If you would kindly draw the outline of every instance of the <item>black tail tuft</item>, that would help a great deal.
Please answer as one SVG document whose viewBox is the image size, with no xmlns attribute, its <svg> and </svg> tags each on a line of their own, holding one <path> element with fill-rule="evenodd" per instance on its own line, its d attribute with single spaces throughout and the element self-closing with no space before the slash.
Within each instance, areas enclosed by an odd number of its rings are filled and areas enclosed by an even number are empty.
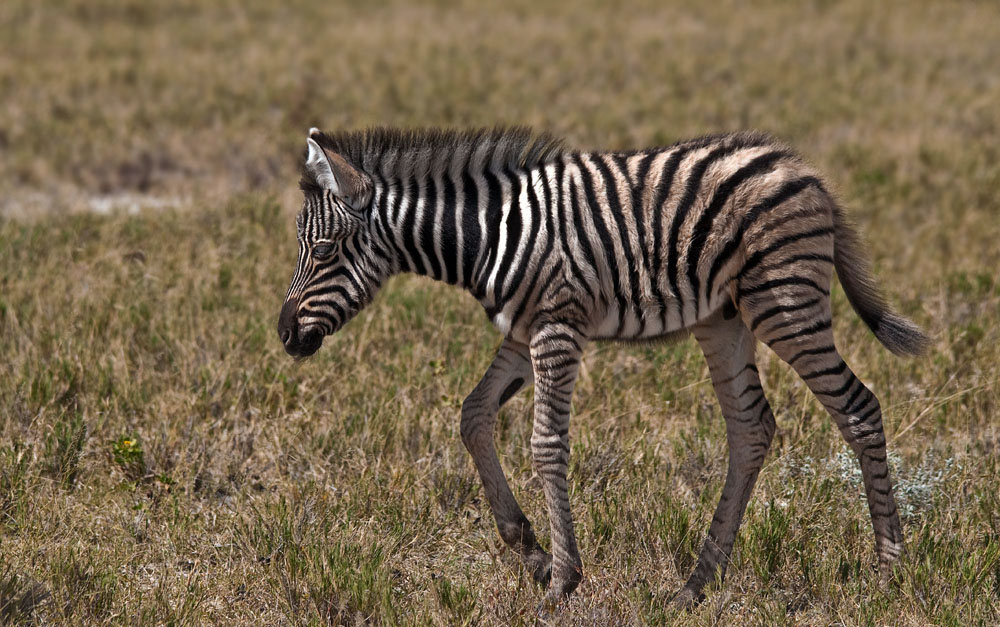
<svg viewBox="0 0 1000 627">
<path fill-rule="evenodd" d="M 869 262 L 863 251 L 862 243 L 856 231 L 848 221 L 840 208 L 835 206 L 834 210 L 835 230 L 835 244 L 834 261 L 837 274 L 851 305 L 882 344 L 896 355 L 919 355 L 927 350 L 930 340 L 919 327 L 890 308 L 873 277 Z"/>
</svg>

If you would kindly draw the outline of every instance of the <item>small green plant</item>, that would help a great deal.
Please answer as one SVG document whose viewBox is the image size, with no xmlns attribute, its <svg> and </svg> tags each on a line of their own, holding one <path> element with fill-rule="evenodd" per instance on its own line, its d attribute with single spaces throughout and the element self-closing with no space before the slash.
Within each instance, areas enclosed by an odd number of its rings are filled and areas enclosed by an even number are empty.
<svg viewBox="0 0 1000 627">
<path fill-rule="evenodd" d="M 118 579 L 114 571 L 93 556 L 98 554 L 79 554 L 71 548 L 60 552 L 52 562 L 51 584 L 53 597 L 57 602 L 57 609 L 61 619 L 67 622 L 77 622 L 83 619 L 99 619 L 108 615 L 114 607 L 114 599 L 119 589 Z"/>
<path fill-rule="evenodd" d="M 137 438 L 133 436 L 123 436 L 112 442 L 112 457 L 115 464 L 130 481 L 138 481 L 146 476 L 146 465 L 143 450 Z"/>
<path fill-rule="evenodd" d="M 475 596 L 470 588 L 464 583 L 455 583 L 445 576 L 434 577 L 434 586 L 440 604 L 449 613 L 455 624 L 467 625 L 475 622 L 476 604 Z"/>
<path fill-rule="evenodd" d="M 754 572 L 763 584 L 769 584 L 774 577 L 779 573 L 787 556 L 784 547 L 789 534 L 790 520 L 788 512 L 771 500 L 766 506 L 761 516 L 750 523 L 746 539 L 746 552 Z"/>
</svg>

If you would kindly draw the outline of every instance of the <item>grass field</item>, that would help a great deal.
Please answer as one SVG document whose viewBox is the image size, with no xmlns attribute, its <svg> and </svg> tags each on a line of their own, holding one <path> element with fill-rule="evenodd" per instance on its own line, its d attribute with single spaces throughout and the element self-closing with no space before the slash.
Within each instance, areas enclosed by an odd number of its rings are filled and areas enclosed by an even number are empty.
<svg viewBox="0 0 1000 627">
<path fill-rule="evenodd" d="M 564 136 L 576 147 L 637 147 L 744 127 L 764 128 L 789 142 L 823 170 L 869 239 L 878 274 L 896 305 L 933 335 L 932 351 L 924 358 L 899 360 L 881 348 L 835 289 L 835 333 L 845 359 L 882 400 L 907 548 L 896 582 L 880 585 L 860 470 L 825 413 L 790 370 L 762 347 L 759 364 L 779 429 L 744 522 L 728 577 L 692 613 L 677 613 L 666 605 L 692 568 L 721 490 L 726 461 L 725 428 L 695 341 L 663 345 L 589 347 L 574 402 L 570 482 L 586 579 L 558 620 L 565 624 L 996 624 L 1000 619 L 1000 93 L 1000 6 L 986 2 L 814 2 L 704 3 L 517 2 L 498 13 L 474 3 L 384 6 L 305 1 L 278 9 L 259 3 L 6 0 L 0 14 L 0 622 L 92 624 L 531 624 L 542 594 L 499 538 L 458 429 L 460 402 L 485 369 L 500 341 L 473 298 L 414 276 L 395 278 L 374 303 L 311 359 L 296 365 L 283 353 L 274 325 L 294 262 L 297 165 L 309 126 L 529 124 Z M 501 414 L 496 443 L 515 492 L 545 539 L 543 498 L 530 464 L 530 392 L 514 398 Z"/>
</svg>

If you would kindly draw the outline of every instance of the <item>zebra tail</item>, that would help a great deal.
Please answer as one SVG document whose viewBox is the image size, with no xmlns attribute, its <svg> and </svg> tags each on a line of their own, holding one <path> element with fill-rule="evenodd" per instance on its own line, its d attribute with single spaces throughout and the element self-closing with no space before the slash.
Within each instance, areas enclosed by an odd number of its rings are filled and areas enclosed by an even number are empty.
<svg viewBox="0 0 1000 627">
<path fill-rule="evenodd" d="M 919 355 L 926 351 L 930 342 L 928 336 L 914 323 L 892 310 L 875 280 L 861 238 L 840 207 L 834 205 L 834 225 L 835 235 L 834 263 L 838 277 L 853 308 L 882 344 L 893 353 L 899 355 Z"/>
</svg>

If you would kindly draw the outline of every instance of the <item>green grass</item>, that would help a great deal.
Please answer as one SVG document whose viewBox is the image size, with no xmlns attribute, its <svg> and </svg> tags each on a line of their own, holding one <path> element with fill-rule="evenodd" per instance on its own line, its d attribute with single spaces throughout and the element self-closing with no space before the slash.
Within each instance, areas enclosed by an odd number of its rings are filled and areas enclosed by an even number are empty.
<svg viewBox="0 0 1000 627">
<path fill-rule="evenodd" d="M 527 123 L 561 134 L 580 147 L 636 147 L 732 128 L 764 127 L 793 144 L 824 171 L 869 239 L 879 275 L 897 307 L 929 329 L 935 344 L 925 358 L 900 360 L 882 350 L 835 289 L 835 334 L 848 363 L 882 400 L 907 548 L 896 582 L 880 584 L 858 466 L 821 408 L 789 370 L 762 347 L 759 364 L 779 428 L 746 517 L 727 579 L 691 614 L 676 615 L 666 604 L 692 569 L 725 474 L 725 430 L 697 344 L 590 346 L 574 399 L 570 482 L 586 578 L 560 619 L 567 624 L 994 624 L 1000 620 L 1000 387 L 1000 83 L 995 78 L 1000 10 L 990 3 L 761 2 L 754 10 L 724 2 L 697 9 L 651 2 L 615 9 L 600 3 L 525 2 L 499 14 L 476 4 L 372 7 L 308 1 L 282 9 L 222 3 L 64 2 L 47 5 L 17 1 L 0 4 L 0 369 L 0 622 L 46 623 L 531 624 L 542 594 L 500 539 L 458 432 L 460 402 L 487 366 L 500 340 L 471 296 L 412 276 L 394 279 L 374 304 L 309 360 L 296 364 L 283 354 L 274 325 L 294 262 L 297 160 L 308 126 Z M 530 392 L 513 398 L 498 420 L 497 446 L 515 492 L 547 543 L 543 498 L 530 464 Z M 108 197 L 177 207 L 97 215 L 83 210 Z"/>
</svg>

